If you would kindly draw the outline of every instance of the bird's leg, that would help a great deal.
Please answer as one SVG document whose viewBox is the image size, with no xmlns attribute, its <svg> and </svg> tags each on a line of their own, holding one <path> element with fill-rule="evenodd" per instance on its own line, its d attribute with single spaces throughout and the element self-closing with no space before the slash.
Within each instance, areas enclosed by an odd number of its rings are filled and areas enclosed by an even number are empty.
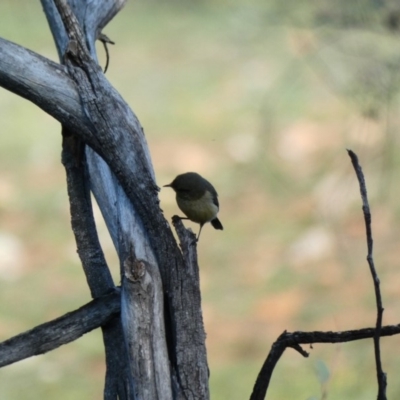
<svg viewBox="0 0 400 400">
<path fill-rule="evenodd" d="M 200 224 L 200 229 L 196 239 L 196 242 L 200 241 L 199 240 L 202 229 L 202 228 L 204 224 Z"/>
</svg>

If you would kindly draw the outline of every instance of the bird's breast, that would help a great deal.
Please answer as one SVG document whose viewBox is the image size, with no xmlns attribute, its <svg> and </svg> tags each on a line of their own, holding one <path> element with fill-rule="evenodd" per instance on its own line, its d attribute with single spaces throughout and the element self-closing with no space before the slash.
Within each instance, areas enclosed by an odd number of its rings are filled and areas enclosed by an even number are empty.
<svg viewBox="0 0 400 400">
<path fill-rule="evenodd" d="M 218 213 L 218 207 L 214 204 L 213 199 L 211 193 L 207 191 L 203 196 L 197 199 L 192 199 L 184 198 L 178 195 L 176 197 L 177 203 L 182 212 L 191 220 L 198 223 L 203 224 L 210 221 L 216 217 Z"/>
</svg>

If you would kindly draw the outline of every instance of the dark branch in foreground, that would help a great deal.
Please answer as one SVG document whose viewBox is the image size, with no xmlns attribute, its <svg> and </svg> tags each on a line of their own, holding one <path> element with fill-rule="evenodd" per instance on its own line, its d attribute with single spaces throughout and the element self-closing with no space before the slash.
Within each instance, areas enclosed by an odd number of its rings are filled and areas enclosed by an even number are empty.
<svg viewBox="0 0 400 400">
<path fill-rule="evenodd" d="M 267 392 L 273 371 L 277 363 L 287 347 L 295 348 L 298 352 L 300 345 L 320 343 L 341 343 L 365 339 L 372 338 L 376 335 L 376 328 L 363 328 L 365 329 L 336 332 L 323 332 L 319 331 L 309 332 L 286 332 L 282 333 L 272 346 L 269 354 L 262 367 L 255 384 L 251 395 L 250 400 L 264 400 Z M 380 337 L 400 334 L 400 325 L 389 325 L 381 328 Z M 309 354 L 302 350 L 301 354 L 307 357 Z"/>
<path fill-rule="evenodd" d="M 77 246 L 77 249 L 93 299 L 106 293 L 115 286 L 113 281 L 100 244 L 94 219 L 91 201 L 89 183 L 86 174 L 85 161 L 85 145 L 75 136 L 71 134 L 64 127 L 63 132 L 63 139 L 62 162 L 66 170 L 68 194 L 70 203 L 71 223 Z"/>
<path fill-rule="evenodd" d="M 67 129 L 63 127 L 63 142 L 62 161 L 66 171 L 67 179 L 67 185 L 71 215 L 71 223 L 75 238 L 79 255 L 92 296 L 98 298 L 114 288 L 114 284 L 103 253 L 98 237 L 92 209 L 85 154 L 85 146 L 77 137 L 71 134 Z M 106 379 L 104 393 L 104 399 L 126 399 L 125 393 L 131 385 L 129 381 L 128 360 L 125 349 L 121 321 L 116 318 L 112 322 L 102 327 L 106 356 Z"/>
<path fill-rule="evenodd" d="M 375 293 L 377 308 L 377 316 L 376 327 L 350 331 L 338 332 L 299 332 L 289 333 L 285 332 L 275 341 L 265 362 L 257 378 L 250 400 L 263 400 L 266 395 L 274 368 L 287 347 L 291 347 L 307 358 L 309 354 L 300 347 L 301 344 L 326 343 L 335 343 L 346 342 L 369 338 L 374 338 L 375 357 L 378 385 L 378 400 L 386 400 L 386 385 L 387 387 L 386 375 L 382 369 L 380 350 L 380 337 L 394 335 L 400 333 L 400 325 L 382 327 L 382 322 L 383 310 L 379 279 L 375 269 L 373 258 L 373 244 L 371 222 L 371 215 L 364 176 L 356 154 L 352 151 L 348 150 L 360 187 L 366 231 L 368 253 L 367 258 L 374 284 Z"/>
<path fill-rule="evenodd" d="M 0 368 L 29 357 L 45 353 L 77 339 L 86 333 L 106 324 L 112 320 L 120 311 L 120 294 L 119 290 L 115 290 L 111 293 L 93 300 L 79 309 L 69 313 L 52 321 L 45 323 L 25 332 L 0 343 Z"/>
<path fill-rule="evenodd" d="M 376 364 L 378 387 L 378 400 L 386 400 L 386 389 L 387 383 L 386 374 L 382 371 L 382 366 L 380 350 L 380 340 L 382 324 L 382 320 L 384 308 L 383 309 L 380 287 L 380 282 L 374 265 L 373 254 L 373 243 L 371 223 L 371 214 L 367 195 L 367 191 L 364 177 L 361 166 L 359 164 L 357 155 L 353 151 L 348 150 L 349 155 L 358 179 L 360 187 L 360 191 L 363 205 L 363 211 L 366 229 L 367 247 L 368 250 L 367 259 L 373 280 L 376 300 L 377 312 L 376 328 L 374 338 L 375 360 Z"/>
</svg>

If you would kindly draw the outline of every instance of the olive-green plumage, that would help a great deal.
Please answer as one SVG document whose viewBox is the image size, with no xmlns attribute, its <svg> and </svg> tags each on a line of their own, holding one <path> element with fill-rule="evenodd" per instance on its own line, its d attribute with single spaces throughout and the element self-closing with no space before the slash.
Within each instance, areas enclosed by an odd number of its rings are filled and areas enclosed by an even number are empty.
<svg viewBox="0 0 400 400">
<path fill-rule="evenodd" d="M 193 172 L 189 172 L 177 176 L 171 183 L 164 187 L 171 187 L 176 193 L 176 200 L 179 207 L 189 220 L 200 224 L 200 229 L 197 238 L 198 241 L 202 228 L 205 223 L 210 222 L 214 228 L 222 230 L 223 227 L 217 216 L 219 209 L 218 195 L 212 184 L 198 174 Z"/>
</svg>

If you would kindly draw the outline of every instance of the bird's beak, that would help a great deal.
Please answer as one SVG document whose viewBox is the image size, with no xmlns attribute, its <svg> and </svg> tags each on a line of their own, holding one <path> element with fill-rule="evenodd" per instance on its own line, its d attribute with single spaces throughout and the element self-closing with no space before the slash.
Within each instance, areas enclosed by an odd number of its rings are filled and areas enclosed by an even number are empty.
<svg viewBox="0 0 400 400">
<path fill-rule="evenodd" d="M 163 186 L 164 187 L 173 187 L 171 185 L 173 184 L 168 184 Z"/>
</svg>

